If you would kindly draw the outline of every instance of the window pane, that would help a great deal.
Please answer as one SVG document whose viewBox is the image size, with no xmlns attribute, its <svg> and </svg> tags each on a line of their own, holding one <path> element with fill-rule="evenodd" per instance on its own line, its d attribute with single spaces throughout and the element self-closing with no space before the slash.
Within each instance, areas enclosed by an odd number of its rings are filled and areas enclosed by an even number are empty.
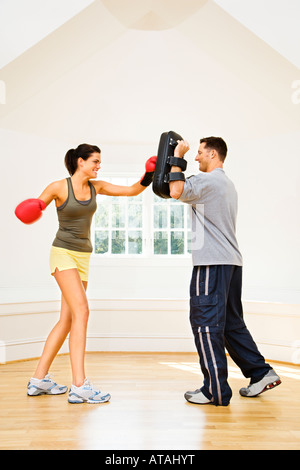
<svg viewBox="0 0 300 470">
<path fill-rule="evenodd" d="M 175 231 L 171 232 L 171 254 L 177 255 L 178 254 L 184 254 L 184 232 L 182 231 Z"/>
<path fill-rule="evenodd" d="M 141 228 L 142 226 L 142 205 L 138 204 L 130 204 L 128 207 L 128 227 L 131 228 Z"/>
<path fill-rule="evenodd" d="M 184 206 L 182 205 L 171 205 L 170 208 L 170 227 L 173 228 L 184 228 Z"/>
<path fill-rule="evenodd" d="M 154 194 L 153 195 L 153 199 L 154 203 L 164 204 L 168 204 L 168 203 L 170 199 L 166 198 L 168 199 L 162 198 Z"/>
<path fill-rule="evenodd" d="M 143 195 L 141 192 L 139 195 L 135 196 L 128 196 L 128 201 L 129 203 L 134 202 L 142 202 L 143 196 Z"/>
<path fill-rule="evenodd" d="M 124 228 L 125 226 L 125 208 L 120 204 L 113 204 L 112 207 L 112 227 L 117 228 Z"/>
<path fill-rule="evenodd" d="M 143 194 L 133 197 L 111 197 L 103 195 L 99 195 L 97 211 L 95 215 L 94 252 L 98 254 L 129 255 L 143 255 L 144 243 L 144 237 L 153 238 L 153 255 L 169 255 L 173 256 L 191 253 L 191 239 L 189 207 L 181 202 L 168 198 L 164 199 L 152 194 L 148 197 Z M 139 178 L 117 178 L 113 177 L 106 181 L 119 185 L 133 185 Z M 150 203 L 151 199 L 153 203 L 152 208 L 143 205 Z M 148 220 L 153 212 L 153 220 Z"/>
<path fill-rule="evenodd" d="M 141 254 L 142 252 L 142 231 L 129 231 L 128 234 L 128 253 L 131 254 Z"/>
<path fill-rule="evenodd" d="M 168 254 L 168 232 L 164 231 L 154 232 L 154 254 Z"/>
<path fill-rule="evenodd" d="M 155 205 L 154 208 L 154 228 L 167 228 L 168 209 L 167 206 Z"/>
<path fill-rule="evenodd" d="M 125 231 L 112 231 L 111 234 L 112 239 L 112 243 L 111 252 L 114 254 L 124 254 L 125 252 Z"/>
<path fill-rule="evenodd" d="M 109 241 L 108 231 L 98 231 L 98 229 L 95 233 L 95 253 L 101 254 L 108 253 Z"/>
<path fill-rule="evenodd" d="M 95 226 L 101 228 L 107 228 L 109 225 L 109 208 L 107 204 L 100 204 L 102 205 L 98 205 L 97 211 L 95 215 Z"/>
</svg>

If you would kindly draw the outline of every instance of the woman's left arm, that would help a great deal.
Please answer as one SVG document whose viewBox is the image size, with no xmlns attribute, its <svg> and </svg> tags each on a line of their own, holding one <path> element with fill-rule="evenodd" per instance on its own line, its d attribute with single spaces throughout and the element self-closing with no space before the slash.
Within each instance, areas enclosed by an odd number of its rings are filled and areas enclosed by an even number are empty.
<svg viewBox="0 0 300 470">
<path fill-rule="evenodd" d="M 141 180 L 130 186 L 124 186 L 116 185 L 103 181 L 94 181 L 92 182 L 96 190 L 96 193 L 105 195 L 114 196 L 135 196 L 139 194 L 144 191 L 146 187 L 150 185 L 152 181 L 155 168 L 156 162 L 157 157 L 152 157 L 147 160 L 145 167 L 146 171 L 141 179 Z"/>
<path fill-rule="evenodd" d="M 92 183 L 96 189 L 96 193 L 99 194 L 111 196 L 135 196 L 139 194 L 147 188 L 139 183 L 141 182 L 138 182 L 130 186 L 125 186 L 117 185 L 103 181 L 92 181 Z"/>
</svg>

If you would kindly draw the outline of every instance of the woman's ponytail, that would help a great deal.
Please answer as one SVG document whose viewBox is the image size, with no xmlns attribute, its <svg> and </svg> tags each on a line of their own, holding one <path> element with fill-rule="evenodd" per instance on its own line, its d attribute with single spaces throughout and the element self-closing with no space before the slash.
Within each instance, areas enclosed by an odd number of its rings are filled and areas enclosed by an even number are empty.
<svg viewBox="0 0 300 470">
<path fill-rule="evenodd" d="M 76 150 L 74 149 L 69 149 L 65 156 L 65 165 L 70 175 L 72 176 L 75 172 L 77 168 L 77 162 L 78 158 L 76 155 Z"/>
</svg>

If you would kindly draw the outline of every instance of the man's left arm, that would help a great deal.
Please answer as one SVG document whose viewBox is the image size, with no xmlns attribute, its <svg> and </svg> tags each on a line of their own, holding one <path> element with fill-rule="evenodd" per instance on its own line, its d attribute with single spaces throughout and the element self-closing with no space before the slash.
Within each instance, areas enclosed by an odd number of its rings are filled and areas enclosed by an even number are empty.
<svg viewBox="0 0 300 470">
<path fill-rule="evenodd" d="M 169 183 L 170 191 L 170 196 L 175 199 L 179 199 L 183 192 L 185 182 L 180 180 L 176 181 L 172 181 Z M 189 149 L 189 145 L 187 141 L 181 140 L 183 141 L 178 141 L 178 143 L 176 147 L 175 146 L 174 157 L 179 158 L 183 158 L 185 154 Z M 176 172 L 182 172 L 181 168 L 177 166 L 172 166 L 171 169 L 171 173 Z"/>
</svg>

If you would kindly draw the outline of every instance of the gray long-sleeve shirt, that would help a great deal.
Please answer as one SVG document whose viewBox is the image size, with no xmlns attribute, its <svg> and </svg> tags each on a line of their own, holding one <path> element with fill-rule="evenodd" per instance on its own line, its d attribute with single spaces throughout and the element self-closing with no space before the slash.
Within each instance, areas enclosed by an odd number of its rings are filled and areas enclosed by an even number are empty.
<svg viewBox="0 0 300 470">
<path fill-rule="evenodd" d="M 237 193 L 233 183 L 226 175 L 222 168 L 218 168 L 210 172 L 201 172 L 197 175 L 186 179 L 183 192 L 179 200 L 183 202 L 191 205 L 192 235 L 192 257 L 194 266 L 203 265 L 233 265 L 242 266 L 242 256 L 239 249 L 236 237 Z"/>
</svg>

